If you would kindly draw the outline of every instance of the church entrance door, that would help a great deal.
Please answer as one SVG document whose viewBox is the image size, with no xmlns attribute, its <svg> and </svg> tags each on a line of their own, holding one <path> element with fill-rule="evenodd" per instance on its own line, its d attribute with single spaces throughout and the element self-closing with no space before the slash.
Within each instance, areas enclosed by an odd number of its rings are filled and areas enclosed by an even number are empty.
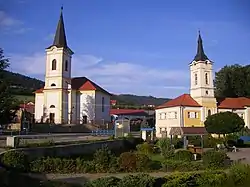
<svg viewBox="0 0 250 187">
<path fill-rule="evenodd" d="M 49 117 L 50 121 L 50 123 L 54 123 L 55 121 L 55 113 L 50 113 Z"/>
</svg>

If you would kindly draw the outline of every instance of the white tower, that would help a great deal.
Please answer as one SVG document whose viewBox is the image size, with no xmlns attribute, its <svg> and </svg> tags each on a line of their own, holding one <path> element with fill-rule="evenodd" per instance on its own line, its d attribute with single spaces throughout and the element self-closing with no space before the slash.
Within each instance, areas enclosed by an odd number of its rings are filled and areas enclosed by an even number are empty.
<svg viewBox="0 0 250 187">
<path fill-rule="evenodd" d="M 62 8 L 61 9 L 60 18 L 57 27 L 55 36 L 54 41 L 52 45 L 46 49 L 46 71 L 45 76 L 44 99 L 44 105 L 47 110 L 48 117 L 52 123 L 60 124 L 68 122 L 68 89 L 71 82 L 71 59 L 73 52 L 67 45 L 67 43 L 63 19 Z"/>
<path fill-rule="evenodd" d="M 202 40 L 201 36 L 199 31 L 198 42 L 197 53 L 194 59 L 190 64 L 191 81 L 190 90 L 190 94 L 192 98 L 193 98 L 201 105 L 205 108 L 205 116 L 209 115 L 213 113 L 216 113 L 216 99 L 214 95 L 213 73 L 213 62 L 205 55 L 203 47 Z"/>
</svg>

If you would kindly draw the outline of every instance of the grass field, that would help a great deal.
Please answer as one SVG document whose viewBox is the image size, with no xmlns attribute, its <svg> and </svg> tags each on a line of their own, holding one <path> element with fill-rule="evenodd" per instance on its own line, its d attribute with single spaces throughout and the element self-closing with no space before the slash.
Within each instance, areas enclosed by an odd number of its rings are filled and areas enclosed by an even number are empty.
<svg viewBox="0 0 250 187">
<path fill-rule="evenodd" d="M 32 102 L 36 101 L 35 100 L 35 96 L 34 95 L 32 96 L 18 95 L 14 95 L 15 98 L 19 101 Z"/>
</svg>

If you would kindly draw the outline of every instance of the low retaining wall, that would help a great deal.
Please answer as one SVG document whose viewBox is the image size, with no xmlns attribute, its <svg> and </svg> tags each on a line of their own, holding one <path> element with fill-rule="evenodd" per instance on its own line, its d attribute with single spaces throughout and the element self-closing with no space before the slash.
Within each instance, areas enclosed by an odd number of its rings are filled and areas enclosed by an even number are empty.
<svg viewBox="0 0 250 187">
<path fill-rule="evenodd" d="M 46 156 L 53 157 L 68 157 L 78 155 L 91 155 L 95 153 L 95 151 L 101 148 L 105 145 L 112 151 L 117 151 L 127 149 L 135 148 L 137 142 L 139 143 L 138 139 L 127 139 L 125 140 L 113 140 L 94 142 L 89 143 L 73 144 L 65 145 L 61 145 L 46 147 L 23 148 L 14 149 L 8 151 L 21 151 L 25 153 L 28 157 L 31 160 L 43 157 L 48 157 Z"/>
</svg>

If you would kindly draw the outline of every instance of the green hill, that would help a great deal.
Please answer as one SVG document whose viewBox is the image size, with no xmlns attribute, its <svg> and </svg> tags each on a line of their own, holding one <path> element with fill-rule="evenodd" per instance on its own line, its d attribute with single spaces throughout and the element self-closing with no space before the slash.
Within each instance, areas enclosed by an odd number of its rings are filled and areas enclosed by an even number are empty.
<svg viewBox="0 0 250 187">
<path fill-rule="evenodd" d="M 11 93 L 16 96 L 16 98 L 20 101 L 34 101 L 34 96 L 33 92 L 38 89 L 44 86 L 44 82 L 40 80 L 23 75 L 18 73 L 14 73 L 9 71 L 3 71 L 3 80 L 5 81 L 9 81 L 11 85 Z M 118 105 L 129 105 L 133 106 L 152 105 L 159 105 L 169 100 L 170 99 L 164 98 L 158 98 L 151 96 L 140 96 L 128 94 L 122 94 L 118 95 L 113 95 L 111 99 L 116 100 Z"/>
</svg>

